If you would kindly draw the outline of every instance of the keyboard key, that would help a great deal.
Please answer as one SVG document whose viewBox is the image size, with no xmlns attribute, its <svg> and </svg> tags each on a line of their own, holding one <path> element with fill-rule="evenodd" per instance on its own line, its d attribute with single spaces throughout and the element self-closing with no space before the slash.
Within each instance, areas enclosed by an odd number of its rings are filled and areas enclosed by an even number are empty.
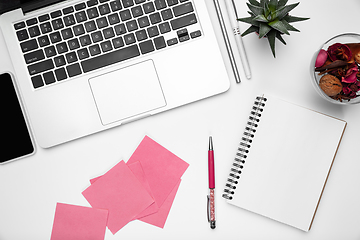
<svg viewBox="0 0 360 240">
<path fill-rule="evenodd" d="M 147 39 L 148 38 L 145 30 L 141 30 L 139 31 L 138 31 L 135 33 L 137 41 L 139 41 L 139 42 Z"/>
<path fill-rule="evenodd" d="M 167 0 L 167 2 L 168 6 L 172 6 L 178 4 L 178 0 Z"/>
<path fill-rule="evenodd" d="M 165 40 L 163 36 L 161 36 L 156 38 L 155 37 L 154 42 L 155 46 L 157 50 L 167 47 L 166 46 Z"/>
<path fill-rule="evenodd" d="M 57 81 L 61 81 L 66 79 L 67 77 L 67 76 L 66 72 L 64 68 L 58 68 L 60 69 L 56 69 L 55 72 L 56 77 Z"/>
<path fill-rule="evenodd" d="M 143 12 L 141 6 L 136 6 L 132 8 L 131 7 L 131 11 L 134 18 L 136 18 L 143 15 Z"/>
<path fill-rule="evenodd" d="M 23 53 L 31 51 L 37 49 L 38 47 L 37 41 L 34 39 L 24 42 L 23 41 L 20 45 Z"/>
<path fill-rule="evenodd" d="M 135 57 L 140 55 L 139 49 L 137 45 L 132 45 L 132 46 L 121 48 L 117 50 L 92 58 L 85 60 L 81 63 L 83 69 L 85 73 L 97 69 L 116 63 Z"/>
<path fill-rule="evenodd" d="M 44 14 L 46 15 L 39 16 L 38 18 L 40 22 L 42 22 L 50 20 L 50 18 L 49 14 Z"/>
<path fill-rule="evenodd" d="M 65 26 L 70 26 L 75 24 L 76 23 L 75 19 L 73 15 L 68 15 L 64 17 L 63 20 L 65 24 Z"/>
<path fill-rule="evenodd" d="M 135 0 L 136 5 L 137 4 L 143 3 L 147 0 Z"/>
<path fill-rule="evenodd" d="M 174 45 L 178 43 L 178 39 L 177 38 L 174 38 L 167 40 L 167 45 L 170 46 Z"/>
<path fill-rule="evenodd" d="M 44 34 L 48 33 L 52 31 L 52 28 L 50 22 L 46 22 L 41 24 L 40 23 L 40 28 L 42 33 Z"/>
<path fill-rule="evenodd" d="M 157 26 L 151 26 L 153 27 L 149 27 L 147 30 L 149 37 L 151 38 L 160 34 L 159 33 Z"/>
<path fill-rule="evenodd" d="M 54 68 L 54 65 L 51 59 L 49 59 L 47 60 L 33 64 L 28 66 L 28 70 L 30 75 L 34 75 L 50 70 Z"/>
<path fill-rule="evenodd" d="M 171 9 L 166 9 L 162 11 L 161 10 L 161 15 L 164 21 L 168 20 L 174 17 L 173 16 Z"/>
<path fill-rule="evenodd" d="M 85 59 L 89 57 L 89 53 L 87 49 L 85 48 L 78 50 L 77 53 L 80 60 L 81 60 Z"/>
<path fill-rule="evenodd" d="M 75 52 L 69 52 L 71 53 L 67 53 L 65 56 L 68 64 L 75 62 L 78 60 Z"/>
<path fill-rule="evenodd" d="M 125 8 L 130 7 L 134 5 L 134 1 L 132 0 L 122 0 L 123 5 Z"/>
<path fill-rule="evenodd" d="M 62 16 L 62 14 L 60 10 L 56 11 L 55 11 L 51 13 L 50 14 L 52 18 L 56 18 Z"/>
<path fill-rule="evenodd" d="M 72 38 L 73 36 L 72 30 L 69 28 L 63 30 L 62 29 L 61 34 L 63 38 L 63 40 L 66 40 Z"/>
<path fill-rule="evenodd" d="M 62 55 L 58 56 L 54 58 L 54 62 L 56 67 L 64 66 L 66 64 L 65 59 L 66 58 Z"/>
<path fill-rule="evenodd" d="M 62 54 L 63 53 L 68 52 L 68 48 L 65 42 L 62 42 L 58 44 L 57 43 L 56 47 L 58 54 Z"/>
<path fill-rule="evenodd" d="M 173 29 L 174 30 L 176 30 L 193 24 L 197 23 L 197 20 L 195 15 L 194 13 L 192 14 L 175 19 L 170 22 Z"/>
<path fill-rule="evenodd" d="M 25 27 L 25 22 L 21 22 L 14 24 L 15 31 L 16 30 L 18 30 Z"/>
<path fill-rule="evenodd" d="M 70 50 L 74 50 L 80 48 L 80 46 L 79 42 L 77 38 L 73 38 L 75 39 L 72 39 L 68 41 L 68 45 Z"/>
<path fill-rule="evenodd" d="M 102 41 L 103 39 L 102 35 L 100 31 L 98 31 L 93 33 L 92 32 L 91 36 L 93 43 L 96 43 Z"/>
<path fill-rule="evenodd" d="M 112 46 L 110 41 L 109 40 L 104 42 L 103 42 L 100 44 L 101 48 L 104 53 L 112 50 Z"/>
<path fill-rule="evenodd" d="M 100 14 L 101 15 L 105 15 L 110 13 L 110 8 L 108 4 L 106 3 L 107 4 L 103 4 L 98 7 Z"/>
<path fill-rule="evenodd" d="M 45 47 L 44 51 L 47 58 L 52 57 L 56 55 L 56 51 L 54 46 L 50 46 L 46 48 Z"/>
<path fill-rule="evenodd" d="M 174 14 L 177 17 L 194 11 L 193 7 L 191 2 L 183 4 L 182 5 L 176 6 L 173 8 Z"/>
<path fill-rule="evenodd" d="M 75 13 L 75 17 L 77 22 L 79 23 L 83 22 L 87 20 L 87 17 L 85 11 L 83 11 Z"/>
<path fill-rule="evenodd" d="M 71 6 L 69 7 L 67 7 L 63 9 L 63 14 L 66 15 L 74 12 L 74 8 Z"/>
<path fill-rule="evenodd" d="M 111 28 L 104 29 L 103 31 L 103 35 L 105 39 L 113 38 L 115 35 L 113 28 L 109 27 Z"/>
<path fill-rule="evenodd" d="M 148 40 L 148 41 L 143 42 L 139 44 L 140 49 L 142 54 L 145 54 L 151 52 L 155 50 L 154 46 L 152 42 L 152 40 Z"/>
<path fill-rule="evenodd" d="M 100 54 L 101 52 L 100 48 L 98 44 L 94 45 L 93 45 L 89 47 L 89 49 L 91 56 L 94 56 Z"/>
<path fill-rule="evenodd" d="M 163 22 L 165 23 L 160 23 L 159 25 L 159 29 L 162 34 L 166 33 L 171 31 L 170 24 L 167 22 Z"/>
<path fill-rule="evenodd" d="M 81 74 L 82 73 L 81 70 L 79 63 L 74 63 L 76 64 L 70 65 L 66 67 L 68 74 L 69 77 L 73 77 Z"/>
<path fill-rule="evenodd" d="M 115 49 L 119 48 L 124 46 L 124 42 L 122 38 L 123 37 L 118 37 L 114 39 L 112 39 L 112 42 Z"/>
<path fill-rule="evenodd" d="M 196 38 L 201 36 L 202 35 L 200 30 L 190 33 L 191 38 Z"/>
<path fill-rule="evenodd" d="M 86 8 L 86 4 L 84 3 L 80 3 L 76 5 L 75 6 L 75 10 L 78 11 Z"/>
<path fill-rule="evenodd" d="M 83 36 L 79 38 L 81 46 L 83 47 L 91 44 L 91 40 L 89 35 L 84 35 L 86 36 Z"/>
<path fill-rule="evenodd" d="M 128 45 L 132 44 L 136 42 L 135 37 L 136 36 L 132 33 L 125 35 L 124 38 L 125 43 Z"/>
<path fill-rule="evenodd" d="M 19 41 L 22 41 L 28 39 L 29 37 L 28 33 L 26 29 L 18 31 L 17 30 L 16 34 Z"/>
<path fill-rule="evenodd" d="M 47 35 L 45 35 L 40 37 L 39 36 L 38 40 L 40 47 L 42 47 L 46 46 L 50 44 L 50 41 Z"/>
<path fill-rule="evenodd" d="M 44 83 L 41 76 L 39 75 L 37 76 L 35 76 L 31 78 L 33 86 L 35 89 L 40 87 L 44 86 Z"/>
<path fill-rule="evenodd" d="M 26 23 L 27 26 L 31 26 L 37 24 L 35 23 L 39 23 L 38 22 L 36 18 L 34 18 L 27 20 Z"/>
<path fill-rule="evenodd" d="M 109 24 L 112 25 L 120 22 L 120 19 L 118 14 L 116 13 L 109 15 L 108 18 Z"/>
<path fill-rule="evenodd" d="M 129 32 L 133 31 L 138 29 L 138 26 L 136 20 L 133 20 L 126 22 L 126 25 Z"/>
<path fill-rule="evenodd" d="M 157 12 L 152 14 L 148 17 L 150 17 L 150 21 L 153 25 L 161 22 L 162 21 L 159 13 Z"/>
<path fill-rule="evenodd" d="M 32 26 L 34 27 L 29 27 L 28 30 L 30 37 L 35 37 L 40 35 L 40 30 L 38 26 Z"/>
<path fill-rule="evenodd" d="M 55 76 L 54 76 L 53 72 L 46 72 L 48 73 L 44 73 L 43 76 L 45 84 L 48 85 L 56 82 Z"/>
<path fill-rule="evenodd" d="M 98 17 L 99 15 L 97 8 L 93 7 L 95 8 L 91 8 L 87 10 L 87 14 L 89 19 L 92 19 Z"/>
<path fill-rule="evenodd" d="M 157 10 L 159 10 L 163 9 L 167 7 L 166 4 L 165 0 L 155 0 L 154 2 Z"/>
<path fill-rule="evenodd" d="M 52 33 L 49 35 L 51 43 L 56 43 L 61 41 L 61 37 L 59 32 L 56 32 Z"/>
<path fill-rule="evenodd" d="M 96 22 L 99 29 L 103 28 L 108 26 L 107 18 L 106 17 L 103 17 L 96 19 Z"/>
<path fill-rule="evenodd" d="M 63 28 L 64 26 L 63 22 L 61 18 L 57 19 L 56 19 L 52 21 L 52 25 L 54 30 L 57 30 Z"/>
<path fill-rule="evenodd" d="M 45 58 L 45 56 L 43 52 L 44 51 L 40 49 L 38 50 L 24 55 L 25 61 L 28 64 L 30 64 L 41 60 Z"/>
<path fill-rule="evenodd" d="M 121 0 L 114 0 L 116 1 L 112 1 L 110 4 L 111 10 L 114 12 L 122 9 L 122 7 L 120 1 Z"/>
<path fill-rule="evenodd" d="M 148 14 L 155 11 L 155 8 L 153 2 L 149 2 L 147 3 L 146 3 L 143 5 L 144 11 L 147 15 Z"/>
<path fill-rule="evenodd" d="M 77 25 L 73 27 L 73 31 L 75 36 L 79 36 L 83 34 L 85 34 L 85 30 L 82 24 L 78 25 Z"/>
<path fill-rule="evenodd" d="M 120 17 L 122 21 L 126 21 L 132 18 L 131 15 L 130 11 L 127 9 L 120 12 Z"/>
<path fill-rule="evenodd" d="M 85 25 L 85 28 L 87 32 L 91 32 L 97 29 L 96 25 L 94 21 L 95 20 L 90 20 L 92 21 L 87 22 L 83 25 Z"/>
<path fill-rule="evenodd" d="M 119 35 L 125 34 L 127 32 L 126 29 L 125 24 L 121 23 L 123 24 L 120 24 L 114 27 L 116 34 Z"/>
<path fill-rule="evenodd" d="M 147 16 L 145 16 L 138 19 L 138 21 L 139 27 L 142 28 L 146 27 L 150 25 L 150 22 Z"/>
<path fill-rule="evenodd" d="M 87 6 L 90 7 L 94 6 L 98 4 L 98 1 L 96 0 L 91 0 L 87 1 Z"/>
</svg>

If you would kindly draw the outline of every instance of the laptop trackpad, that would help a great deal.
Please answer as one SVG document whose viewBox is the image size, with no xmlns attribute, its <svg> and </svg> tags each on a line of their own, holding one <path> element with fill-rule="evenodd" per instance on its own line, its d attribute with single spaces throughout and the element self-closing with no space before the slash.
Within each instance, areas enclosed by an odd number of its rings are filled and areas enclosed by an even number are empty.
<svg viewBox="0 0 360 240">
<path fill-rule="evenodd" d="M 103 125 L 105 125 L 131 117 L 165 106 L 166 106 L 166 102 L 162 90 L 154 64 L 152 60 L 146 61 L 133 65 L 102 75 L 90 79 L 89 82 L 101 120 Z"/>
</svg>

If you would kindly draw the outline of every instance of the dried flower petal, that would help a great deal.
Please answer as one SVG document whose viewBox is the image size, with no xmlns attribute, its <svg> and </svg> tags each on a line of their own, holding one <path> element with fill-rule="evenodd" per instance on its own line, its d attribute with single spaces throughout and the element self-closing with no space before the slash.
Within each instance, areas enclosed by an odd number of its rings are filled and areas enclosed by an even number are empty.
<svg viewBox="0 0 360 240">
<path fill-rule="evenodd" d="M 323 49 L 321 49 L 318 54 L 315 64 L 316 69 L 317 68 L 320 67 L 324 65 L 328 57 L 328 56 L 327 52 Z"/>
<path fill-rule="evenodd" d="M 352 55 L 350 48 L 347 45 L 339 43 L 336 43 L 330 46 L 329 45 L 328 52 L 327 50 L 329 56 L 332 61 L 339 60 L 348 61 L 351 59 Z"/>
</svg>

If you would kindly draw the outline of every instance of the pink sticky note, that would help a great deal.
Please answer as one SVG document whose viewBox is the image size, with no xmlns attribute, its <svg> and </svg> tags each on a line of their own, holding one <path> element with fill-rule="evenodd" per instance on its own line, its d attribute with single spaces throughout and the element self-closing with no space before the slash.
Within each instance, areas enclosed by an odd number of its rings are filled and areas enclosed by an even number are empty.
<svg viewBox="0 0 360 240">
<path fill-rule="evenodd" d="M 136 163 L 128 164 L 127 165 L 129 168 L 143 185 L 144 187 L 153 198 L 150 187 L 146 178 L 145 177 L 143 170 L 141 166 L 140 162 L 134 162 Z M 152 214 L 158 211 L 160 209 L 159 208 L 155 202 L 152 204 L 142 212 L 136 216 L 135 217 L 133 220 Z M 90 183 L 92 184 L 97 180 L 101 178 L 101 176 L 97 177 L 92 179 L 90 179 Z"/>
<path fill-rule="evenodd" d="M 140 220 L 158 227 L 163 228 L 167 219 L 169 213 L 174 200 L 181 181 L 180 179 L 174 188 L 168 196 L 157 212 L 153 214 L 140 218 L 138 219 Z"/>
<path fill-rule="evenodd" d="M 128 161 L 127 164 L 131 164 L 135 162 L 140 162 L 144 172 L 146 178 L 148 182 L 155 201 L 159 207 L 163 204 L 165 200 L 174 188 L 189 165 L 189 164 L 184 161 L 168 150 L 147 136 L 146 135 L 137 148 Z"/>
<path fill-rule="evenodd" d="M 141 183 L 125 163 L 123 160 L 101 177 L 96 180 L 91 186 L 84 190 L 82 194 L 85 197 L 92 207 L 97 208 L 108 209 L 109 213 L 107 225 L 110 231 L 114 234 L 154 202 L 153 198 L 149 194 Z"/>
<path fill-rule="evenodd" d="M 53 226 L 51 237 L 51 240 L 82 240 L 80 239 L 104 240 L 107 220 L 108 218 L 108 211 L 103 209 L 99 209 L 79 206 L 71 205 L 67 204 L 57 203 Z"/>
</svg>

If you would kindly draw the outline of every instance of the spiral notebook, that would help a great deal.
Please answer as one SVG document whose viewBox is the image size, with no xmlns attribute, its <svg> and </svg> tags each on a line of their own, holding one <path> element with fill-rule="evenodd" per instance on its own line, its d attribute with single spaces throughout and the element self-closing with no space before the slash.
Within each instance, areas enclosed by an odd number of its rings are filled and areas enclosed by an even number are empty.
<svg viewBox="0 0 360 240">
<path fill-rule="evenodd" d="M 223 196 L 231 204 L 305 231 L 310 230 L 317 209 L 336 154 L 347 124 L 345 121 L 278 99 L 272 96 L 263 95 L 256 98 L 229 174 Z"/>
</svg>

